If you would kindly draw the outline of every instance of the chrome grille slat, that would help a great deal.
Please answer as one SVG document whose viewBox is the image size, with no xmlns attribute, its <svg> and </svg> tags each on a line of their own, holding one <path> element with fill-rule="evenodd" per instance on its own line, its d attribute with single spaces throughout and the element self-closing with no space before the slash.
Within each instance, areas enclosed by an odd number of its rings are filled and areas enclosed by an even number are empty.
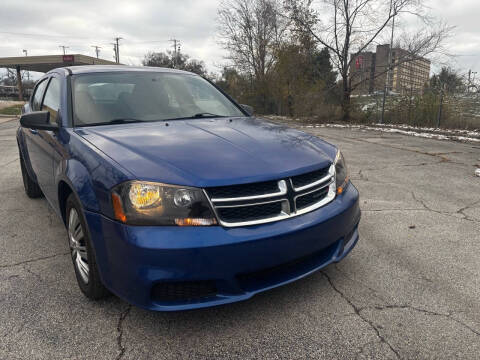
<svg viewBox="0 0 480 360">
<path fill-rule="evenodd" d="M 244 201 L 269 198 L 285 195 L 287 192 L 287 187 L 284 179 L 277 182 L 279 192 L 263 194 L 247 196 L 240 197 L 220 198 L 211 198 L 212 203 L 213 202 L 223 202 Z"/>
<path fill-rule="evenodd" d="M 248 188 L 249 196 L 225 197 L 211 197 L 208 188 L 203 190 L 206 196 L 221 225 L 227 227 L 234 227 L 254 225 L 277 221 L 301 215 L 317 209 L 331 202 L 335 197 L 336 190 L 335 185 L 335 168 L 333 164 L 328 168 L 317 170 L 313 172 L 300 175 L 296 177 L 295 182 L 300 183 L 305 183 L 305 179 L 314 181 L 296 188 L 294 185 L 293 177 L 282 179 L 277 181 L 279 191 L 274 193 L 251 195 L 252 187 L 255 187 L 255 183 L 244 185 Z M 328 187 L 328 192 L 320 193 L 319 200 L 315 202 L 313 197 L 313 204 L 296 209 L 297 200 L 316 192 L 323 190 Z M 227 194 L 234 193 L 238 193 L 243 185 L 234 185 L 235 191 L 230 192 L 221 188 L 221 192 Z M 266 210 L 269 213 L 262 216 L 260 209 Z M 281 203 L 281 207 L 275 208 L 274 203 Z M 329 174 L 323 177 L 324 172 Z M 319 174 L 323 176 L 318 179 Z M 265 188 L 265 186 L 260 186 L 260 188 Z M 245 219 L 241 219 L 242 215 Z M 263 185 L 265 182 L 259 184 Z"/>
<path fill-rule="evenodd" d="M 310 184 L 305 185 L 297 188 L 293 185 L 293 181 L 292 184 L 292 186 L 295 191 L 298 192 L 308 189 L 312 188 L 325 182 L 326 182 L 331 179 L 332 176 L 329 174 L 322 178 Z"/>
</svg>

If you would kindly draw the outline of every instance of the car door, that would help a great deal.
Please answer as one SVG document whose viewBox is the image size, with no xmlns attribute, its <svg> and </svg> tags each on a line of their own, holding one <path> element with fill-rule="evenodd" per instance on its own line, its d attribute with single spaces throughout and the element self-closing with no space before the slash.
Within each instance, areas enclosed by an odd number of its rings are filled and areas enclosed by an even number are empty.
<svg viewBox="0 0 480 360">
<path fill-rule="evenodd" d="M 43 171 L 41 167 L 41 145 L 40 147 L 41 140 L 38 130 L 24 128 L 23 130 L 27 147 L 28 157 L 36 179 L 40 186 L 42 187 L 40 183 L 39 178 L 41 177 L 40 173 Z M 34 93 L 31 99 L 30 104 L 30 111 L 40 111 L 42 103 L 46 88 L 50 79 L 51 78 L 45 78 L 38 83 L 35 88 Z"/>
<path fill-rule="evenodd" d="M 47 198 L 51 203 L 55 203 L 56 197 L 56 193 L 54 183 L 53 158 L 54 154 L 54 147 L 57 141 L 57 135 L 54 131 L 40 130 L 37 131 L 33 130 L 30 134 L 31 147 L 33 151 L 29 150 L 32 167 L 36 175 L 38 183 Z M 50 112 L 50 122 L 54 124 L 58 123 L 59 117 L 60 102 L 61 96 L 61 82 L 59 78 L 54 75 L 48 81 L 39 110 Z M 38 103 L 34 103 L 34 110 L 38 110 Z"/>
</svg>

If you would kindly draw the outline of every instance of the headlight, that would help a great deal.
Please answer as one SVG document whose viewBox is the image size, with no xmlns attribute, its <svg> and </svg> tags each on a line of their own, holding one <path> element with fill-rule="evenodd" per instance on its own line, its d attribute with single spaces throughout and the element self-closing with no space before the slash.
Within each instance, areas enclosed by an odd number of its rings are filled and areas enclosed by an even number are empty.
<svg viewBox="0 0 480 360">
<path fill-rule="evenodd" d="M 336 183 L 336 191 L 338 195 L 342 194 L 348 184 L 349 181 L 348 170 L 346 166 L 345 160 L 341 152 L 338 149 L 335 161 Z"/>
<path fill-rule="evenodd" d="M 202 190 L 195 188 L 178 186 L 149 182 L 131 181 L 119 185 L 113 189 L 111 194 L 113 210 L 115 219 L 131 225 L 167 225 L 190 226 L 205 226 L 218 224 L 216 219 Z"/>
</svg>

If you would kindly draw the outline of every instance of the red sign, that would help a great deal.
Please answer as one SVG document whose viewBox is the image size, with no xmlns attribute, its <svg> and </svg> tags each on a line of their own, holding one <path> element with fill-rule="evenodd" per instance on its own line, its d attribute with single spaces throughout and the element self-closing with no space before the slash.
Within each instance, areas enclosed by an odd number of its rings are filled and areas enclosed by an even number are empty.
<svg viewBox="0 0 480 360">
<path fill-rule="evenodd" d="M 356 69 L 364 68 L 363 67 L 363 56 L 358 56 L 356 59 L 355 63 L 356 67 Z"/>
<path fill-rule="evenodd" d="M 72 55 L 63 55 L 63 62 L 74 62 L 74 56 Z"/>
</svg>

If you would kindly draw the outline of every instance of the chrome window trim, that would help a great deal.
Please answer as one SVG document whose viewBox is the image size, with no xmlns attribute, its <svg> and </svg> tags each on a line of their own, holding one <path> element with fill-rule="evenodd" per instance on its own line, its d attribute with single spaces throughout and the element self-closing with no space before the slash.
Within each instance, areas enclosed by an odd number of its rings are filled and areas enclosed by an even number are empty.
<svg viewBox="0 0 480 360">
<path fill-rule="evenodd" d="M 286 195 L 287 193 L 287 188 L 285 180 L 278 180 L 277 184 L 279 191 L 275 193 L 271 193 L 259 195 L 255 195 L 243 197 L 223 198 L 212 198 L 211 201 L 215 203 L 223 202 L 244 201 L 250 200 L 261 199 Z"/>
</svg>

